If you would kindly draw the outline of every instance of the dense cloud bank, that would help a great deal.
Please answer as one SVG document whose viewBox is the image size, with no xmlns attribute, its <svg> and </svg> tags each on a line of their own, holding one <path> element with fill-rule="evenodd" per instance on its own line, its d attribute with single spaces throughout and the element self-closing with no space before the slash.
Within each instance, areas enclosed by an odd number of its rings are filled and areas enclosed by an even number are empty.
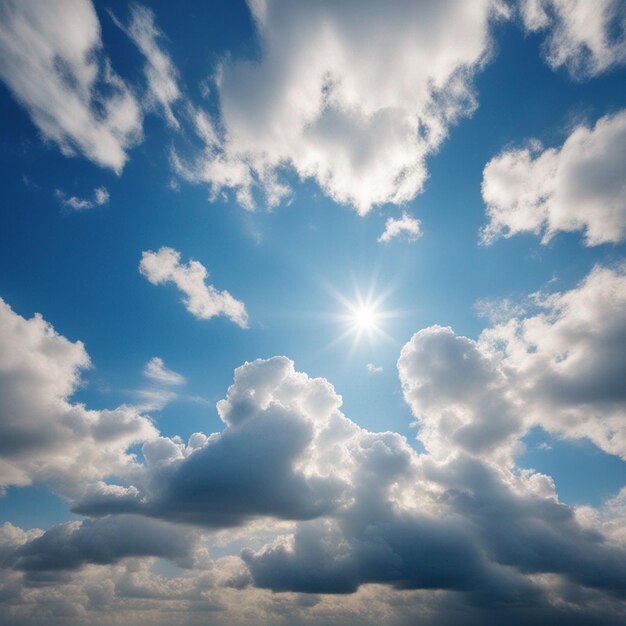
<svg viewBox="0 0 626 626">
<path fill-rule="evenodd" d="M 130 624 L 133 619 L 128 597 L 142 597 L 149 608 L 155 601 L 227 611 L 235 623 L 247 621 L 237 611 L 253 597 L 267 603 L 266 590 L 283 594 L 287 623 L 325 620 L 322 606 L 359 614 L 361 599 L 377 588 L 377 600 L 396 598 L 385 608 L 391 623 L 419 623 L 418 608 L 409 609 L 397 598 L 421 598 L 419 607 L 434 606 L 435 623 L 448 623 L 456 605 L 471 607 L 473 618 L 458 623 L 497 623 L 496 615 L 522 624 L 529 608 L 555 623 L 586 623 L 626 615 L 626 556 L 623 493 L 597 509 L 562 505 L 550 477 L 515 466 L 523 435 L 536 425 L 569 438 L 587 437 L 610 454 L 626 455 L 623 427 L 625 400 L 617 372 L 623 371 L 626 339 L 626 279 L 622 267 L 597 267 L 579 285 L 566 292 L 534 295 L 533 310 L 487 328 L 476 341 L 457 335 L 447 327 L 421 329 L 403 348 L 398 363 L 403 391 L 420 425 L 418 436 L 427 451 L 418 454 L 405 438 L 393 432 L 374 433 L 361 428 L 341 412 L 341 398 L 328 381 L 301 374 L 285 356 L 247 363 L 236 370 L 233 384 L 217 407 L 225 429 L 209 436 L 196 432 L 187 442 L 157 435 L 146 418 L 134 416 L 144 438 L 142 460 L 123 457 L 127 440 L 111 425 L 108 441 L 116 442 L 117 456 L 80 477 L 69 492 L 75 511 L 88 517 L 43 531 L 23 531 L 6 523 L 0 535 L 5 601 L 2 610 L 12 621 L 47 614 L 46 594 L 57 593 L 71 603 L 78 623 L 97 623 L 98 605 L 124 607 Z M 12 360 L 3 364 L 2 379 L 7 392 L 24 387 L 33 401 L 33 381 L 48 404 L 81 416 L 92 415 L 86 408 L 70 405 L 69 398 L 88 359 L 83 346 L 60 337 L 39 316 L 26 321 L 4 305 L 1 341 L 12 343 Z M 72 430 L 60 430 L 35 443 L 39 458 L 51 458 L 43 469 L 31 459 L 31 446 L 2 451 L 2 461 L 28 473 L 29 479 L 56 485 L 68 439 L 75 445 L 90 445 L 96 435 L 87 428 L 78 443 Z M 155 559 L 170 561 L 180 573 L 165 575 L 147 567 Z M 156 360 L 149 369 L 154 378 L 175 375 Z M 108 581 L 98 594 L 88 590 L 90 576 Z M 27 411 L 36 432 L 46 413 Z M 272 622 L 278 609 L 273 602 L 260 619 Z M 10 429 L 12 414 L 4 412 L 2 423 Z M 117 485 L 104 480 L 115 474 Z"/>
</svg>

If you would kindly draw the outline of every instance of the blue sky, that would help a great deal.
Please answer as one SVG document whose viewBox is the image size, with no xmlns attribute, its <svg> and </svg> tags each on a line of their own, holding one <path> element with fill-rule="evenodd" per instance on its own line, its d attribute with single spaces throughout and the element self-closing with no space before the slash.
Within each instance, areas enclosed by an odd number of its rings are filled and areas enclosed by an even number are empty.
<svg viewBox="0 0 626 626">
<path fill-rule="evenodd" d="M 112 581 L 120 594 L 84 606 L 55 579 L 78 624 L 104 623 L 108 611 L 130 611 L 119 572 L 151 566 L 141 584 L 201 587 L 204 573 L 212 570 L 211 599 L 222 607 L 216 623 L 246 623 L 233 606 L 232 588 L 247 602 L 260 602 L 256 623 L 277 623 L 263 589 L 282 593 L 284 623 L 353 620 L 374 597 L 378 618 L 394 623 L 419 623 L 420 616 L 385 600 L 384 586 L 416 606 L 429 606 L 444 624 L 451 614 L 427 590 L 441 588 L 477 620 L 524 620 L 525 612 L 506 608 L 510 592 L 551 619 L 610 624 L 626 611 L 623 602 L 604 592 L 626 575 L 603 554 L 588 556 L 605 574 L 597 584 L 577 572 L 591 566 L 555 545 L 547 565 L 525 563 L 477 534 L 469 543 L 491 555 L 478 590 L 421 573 L 393 579 L 383 564 L 365 565 L 345 528 L 359 524 L 395 524 L 387 516 L 420 515 L 415 484 L 426 485 L 432 516 L 444 535 L 456 515 L 487 533 L 490 526 L 453 501 L 461 492 L 489 500 L 496 482 L 509 492 L 510 511 L 557 502 L 571 519 L 560 532 L 549 511 L 541 521 L 576 545 L 580 533 L 598 533 L 622 551 L 626 441 L 624 392 L 626 319 L 624 150 L 626 101 L 623 3 L 607 1 L 590 18 L 583 3 L 564 2 L 393 4 L 383 17 L 378 4 L 226 2 L 134 5 L 78 1 L 26 7 L 10 1 L 0 12 L 1 164 L 0 296 L 12 310 L 4 313 L 3 426 L 1 521 L 15 556 L 7 560 L 5 580 L 24 586 L 51 570 Z M 322 506 L 338 486 L 304 487 L 296 470 L 357 486 L 369 470 L 363 456 L 328 450 L 336 428 L 275 470 L 265 466 L 295 445 L 270 411 L 292 411 L 294 420 L 320 424 L 326 409 L 280 385 L 305 385 L 330 382 L 362 448 L 375 435 L 410 466 L 376 506 L 347 493 Z M 70 544 L 84 532 L 108 542 L 105 524 L 142 529 L 160 546 L 67 560 L 65 548 L 46 554 L 50 531 Z M 288 534 L 314 542 L 334 523 L 352 546 L 350 576 L 318 563 L 303 549 L 266 548 Z M 408 564 L 428 536 L 428 523 L 417 520 L 414 530 L 380 538 Z M 266 403 L 259 399 L 281 362 L 262 361 L 232 382 L 236 367 L 282 355 L 296 364 Z M 21 591 L 5 613 L 8 623 L 31 623 L 47 609 Z M 566 584 L 580 586 L 599 608 L 551 605 Z M 295 564 L 327 573 L 328 586 L 302 583 L 288 571 Z M 160 252 L 149 271 L 141 260 L 167 247 L 179 255 L 175 270 L 165 270 Z M 130 507 L 102 494 L 105 485 L 115 485 L 142 501 Z M 193 623 L 203 605 L 195 595 L 184 608 L 181 623 Z M 512 569 L 506 594 L 490 577 L 497 566 Z M 521 544 L 531 549 L 533 523 L 517 518 Z M 247 411 L 253 411 L 260 430 L 236 437 Z M 428 558 L 460 560 L 469 548 L 460 545 Z M 361 298 L 373 323 L 365 328 L 353 319 Z M 220 442 L 188 443 L 196 432 L 224 434 Z M 90 462 L 84 473 L 70 461 L 81 447 Z M 484 486 L 460 486 L 454 476 L 467 472 Z M 209 274 L 189 284 L 192 259 Z M 526 578 L 528 573 L 555 575 L 544 587 Z M 241 477 L 257 471 L 262 497 Z M 103 436 L 93 422 L 112 420 L 114 434 Z M 187 301 L 176 274 L 200 303 L 200 311 Z M 332 588 L 334 577 L 355 580 L 355 588 Z M 51 325 L 60 339 L 35 325 L 35 313 Z M 204 513 L 190 512 L 185 498 L 200 498 Z M 491 612 L 480 593 L 505 607 Z M 437 497 L 447 499 L 448 512 L 437 511 Z M 145 372 L 156 356 L 160 374 Z M 158 456 L 181 445 L 181 456 Z M 391 469 L 380 465 L 381 485 Z M 163 590 L 163 603 L 178 601 Z M 227 396 L 229 410 L 215 408 Z"/>
</svg>

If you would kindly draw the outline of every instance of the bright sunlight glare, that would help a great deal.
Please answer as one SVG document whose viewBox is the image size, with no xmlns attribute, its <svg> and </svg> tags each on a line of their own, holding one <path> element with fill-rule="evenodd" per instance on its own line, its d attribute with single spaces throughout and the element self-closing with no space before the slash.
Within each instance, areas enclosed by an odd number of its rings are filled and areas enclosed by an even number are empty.
<svg viewBox="0 0 626 626">
<path fill-rule="evenodd" d="M 372 307 L 365 305 L 356 307 L 352 316 L 352 322 L 357 329 L 367 330 L 373 328 L 376 324 L 377 316 L 376 312 Z"/>
</svg>

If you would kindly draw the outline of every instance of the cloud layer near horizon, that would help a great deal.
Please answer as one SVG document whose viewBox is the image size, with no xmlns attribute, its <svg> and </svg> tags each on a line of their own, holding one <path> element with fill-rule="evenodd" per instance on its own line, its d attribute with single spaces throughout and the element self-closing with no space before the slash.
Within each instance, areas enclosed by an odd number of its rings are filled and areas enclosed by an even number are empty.
<svg viewBox="0 0 626 626">
<path fill-rule="evenodd" d="M 33 604 L 16 603 L 16 611 L 44 610 L 39 592 L 27 590 L 38 580 L 60 590 L 77 583 L 75 570 L 117 581 L 99 601 L 110 608 L 126 602 L 123 588 L 132 572 L 154 591 L 152 598 L 194 604 L 207 597 L 232 609 L 234 590 L 246 588 L 244 603 L 264 589 L 284 593 L 334 595 L 367 593 L 367 585 L 381 585 L 406 593 L 460 594 L 478 615 L 495 603 L 511 617 L 518 605 L 533 606 L 551 620 L 567 620 L 593 598 L 593 609 L 586 608 L 588 618 L 623 611 L 626 586 L 622 493 L 604 507 L 573 509 L 559 502 L 551 477 L 515 466 L 521 438 L 535 425 L 569 438 L 587 437 L 610 454 L 626 455 L 626 437 L 621 427 L 626 402 L 616 373 L 624 370 L 626 326 L 626 279 L 622 268 L 597 267 L 576 287 L 566 292 L 534 295 L 536 310 L 487 328 L 477 341 L 457 336 L 450 328 L 432 327 L 419 331 L 404 347 L 397 365 L 405 396 L 421 426 L 417 435 L 427 451 L 419 455 L 403 437 L 393 432 L 368 432 L 340 412 L 342 400 L 328 381 L 298 372 L 285 356 L 255 361 L 239 367 L 226 397 L 216 405 L 225 430 L 208 435 L 196 433 L 187 442 L 145 431 L 141 459 L 131 463 L 103 464 L 98 473 L 82 474 L 70 495 L 75 512 L 92 517 L 43 531 L 26 532 L 6 524 L 0 534 L 3 575 L 18 596 L 28 593 Z M 52 350 L 63 387 L 39 385 L 41 394 L 67 406 L 79 370 L 89 362 L 83 347 L 58 336 L 42 319 L 25 320 L 4 307 L 6 337 L 23 347 L 10 353 L 25 355 L 3 367 L 9 381 L 33 371 L 30 363 Z M 189 571 L 172 583 L 133 563 L 165 558 Z M 174 374 L 154 359 L 147 370 L 155 380 L 173 380 Z M 40 442 L 39 454 L 67 454 L 60 443 Z M 211 545 L 233 545 L 227 556 L 210 559 Z M 21 460 L 37 482 L 50 478 Z M 12 451 L 2 450 L 2 460 L 14 463 Z M 116 485 L 102 480 L 113 473 Z M 597 380 L 605 381 L 600 395 Z"/>
</svg>

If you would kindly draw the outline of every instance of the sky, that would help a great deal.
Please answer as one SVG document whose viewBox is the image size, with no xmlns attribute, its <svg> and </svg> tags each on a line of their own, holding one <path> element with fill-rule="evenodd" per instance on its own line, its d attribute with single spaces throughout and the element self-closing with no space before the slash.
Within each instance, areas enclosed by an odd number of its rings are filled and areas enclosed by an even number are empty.
<svg viewBox="0 0 626 626">
<path fill-rule="evenodd" d="M 0 10 L 0 622 L 8 625 L 391 624 L 618 624 L 626 622 L 626 8 L 623 0 L 319 1 L 262 0 L 131 4 L 116 0 L 3 1 Z"/>
</svg>

